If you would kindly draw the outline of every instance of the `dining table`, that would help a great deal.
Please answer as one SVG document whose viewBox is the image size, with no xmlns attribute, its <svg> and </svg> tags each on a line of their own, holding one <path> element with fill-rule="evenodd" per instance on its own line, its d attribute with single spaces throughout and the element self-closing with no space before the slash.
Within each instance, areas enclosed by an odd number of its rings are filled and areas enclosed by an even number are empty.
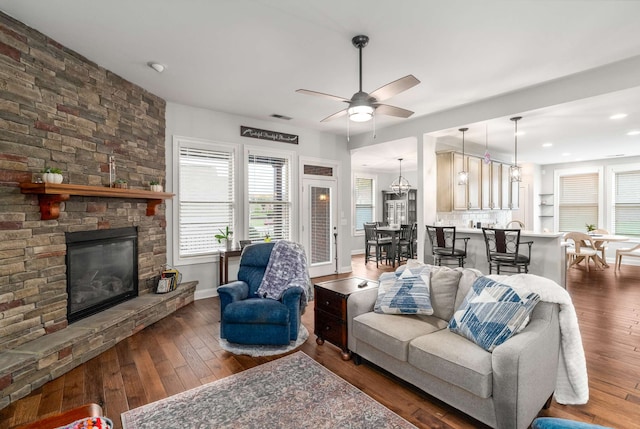
<svg viewBox="0 0 640 429">
<path fill-rule="evenodd" d="M 392 258 L 392 266 L 395 267 L 396 259 L 400 266 L 400 255 L 398 250 L 399 246 L 398 247 L 400 233 L 403 229 L 398 225 L 389 225 L 387 226 L 379 226 L 375 229 L 380 235 L 387 236 L 391 237 L 392 241 L 390 251 Z"/>
<path fill-rule="evenodd" d="M 619 242 L 628 241 L 629 237 L 621 235 L 609 234 L 587 234 L 592 238 L 592 242 L 595 248 L 598 249 L 610 242 Z M 608 268 L 609 266 L 606 261 L 606 259 L 602 258 L 601 254 L 597 254 L 596 258 L 601 265 Z"/>
</svg>

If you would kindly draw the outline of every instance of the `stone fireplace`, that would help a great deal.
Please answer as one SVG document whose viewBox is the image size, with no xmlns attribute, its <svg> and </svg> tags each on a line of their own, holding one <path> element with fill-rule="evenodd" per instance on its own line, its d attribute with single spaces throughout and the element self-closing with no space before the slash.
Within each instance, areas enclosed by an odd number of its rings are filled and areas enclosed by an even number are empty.
<svg viewBox="0 0 640 429">
<path fill-rule="evenodd" d="M 137 232 L 137 227 L 129 227 L 106 230 L 85 231 L 66 233 L 67 253 L 66 257 L 67 273 L 67 321 L 71 323 L 130 299 L 138 295 Z"/>
<path fill-rule="evenodd" d="M 175 292 L 157 296 L 153 291 L 166 260 L 166 229 L 165 206 L 156 197 L 146 195 L 151 181 L 165 181 L 165 101 L 63 46 L 45 35 L 0 12 L 0 72 L 4 77 L 2 96 L 2 126 L 0 130 L 0 409 L 111 347 L 118 342 L 192 301 L 196 282 L 182 284 Z M 136 249 L 126 247 L 119 249 L 137 264 L 137 275 L 131 267 L 106 275 L 97 267 L 76 275 L 73 262 L 67 267 L 67 258 L 75 252 L 66 239 L 78 233 L 110 234 L 118 229 L 134 229 L 137 237 Z M 69 324 L 75 317 L 66 313 L 76 300 L 83 303 L 92 292 L 83 289 L 81 296 L 71 291 L 72 301 L 68 300 L 67 283 L 70 275 L 71 281 L 119 290 L 130 289 L 125 283 L 137 283 L 137 296 Z M 90 194 L 84 189 L 55 196 L 22 192 L 45 167 L 60 168 L 64 179 L 62 186 L 92 187 Z M 129 191 L 120 193 L 109 192 L 109 157 L 115 158 L 118 179 L 127 180 Z M 112 268 L 123 261 L 107 262 Z"/>
</svg>

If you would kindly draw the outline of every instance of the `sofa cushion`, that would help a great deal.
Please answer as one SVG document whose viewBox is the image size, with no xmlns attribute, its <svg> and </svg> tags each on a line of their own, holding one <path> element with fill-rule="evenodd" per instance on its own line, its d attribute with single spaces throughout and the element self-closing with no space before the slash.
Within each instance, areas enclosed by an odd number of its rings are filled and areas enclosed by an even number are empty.
<svg viewBox="0 0 640 429">
<path fill-rule="evenodd" d="M 494 281 L 486 277 L 480 277 L 474 283 L 460 309 L 456 311 L 449 324 L 450 330 L 474 342 L 486 350 L 491 351 L 515 334 L 528 317 L 531 312 L 540 299 L 540 295 L 533 293 L 524 293 L 520 294 L 509 286 Z"/>
<path fill-rule="evenodd" d="M 457 267 L 454 271 L 460 272 L 461 276 L 459 280 L 457 293 L 455 302 L 454 309 L 459 309 L 472 286 L 477 278 L 484 276 L 481 272 L 475 269 L 463 268 Z"/>
<path fill-rule="evenodd" d="M 354 318 L 352 331 L 355 338 L 401 361 L 407 361 L 409 343 L 414 339 L 420 336 L 447 328 L 447 322 L 432 316 L 412 315 L 391 315 L 368 312 Z"/>
<path fill-rule="evenodd" d="M 423 314 L 430 315 L 434 312 L 431 305 L 429 288 L 430 280 L 430 267 L 425 265 L 420 267 L 410 268 L 405 269 L 395 280 L 393 285 L 385 292 L 379 292 L 378 298 L 374 307 L 374 311 L 378 313 L 393 314 Z M 384 287 L 386 289 L 386 279 Z"/>
<path fill-rule="evenodd" d="M 461 272 L 447 267 L 433 266 L 431 272 L 431 283 L 430 287 L 431 293 L 431 305 L 433 308 L 433 315 L 444 320 L 450 320 L 455 310 L 455 301 L 457 293 L 459 281 L 462 274 Z"/>
<path fill-rule="evenodd" d="M 474 343 L 446 329 L 414 339 L 409 346 L 408 362 L 417 368 L 428 373 L 433 376 L 467 391 L 482 398 L 489 398 L 492 394 L 492 355 Z"/>
</svg>

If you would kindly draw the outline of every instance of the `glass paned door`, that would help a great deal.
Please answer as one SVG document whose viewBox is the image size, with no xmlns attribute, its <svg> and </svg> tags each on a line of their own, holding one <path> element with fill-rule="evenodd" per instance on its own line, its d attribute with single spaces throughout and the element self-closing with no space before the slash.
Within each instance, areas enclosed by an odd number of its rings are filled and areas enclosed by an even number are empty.
<svg viewBox="0 0 640 429">
<path fill-rule="evenodd" d="M 306 179 L 303 193 L 304 197 L 303 212 L 303 240 L 310 269 L 310 275 L 314 277 L 336 273 L 336 235 L 335 212 L 336 186 L 334 181 Z"/>
</svg>

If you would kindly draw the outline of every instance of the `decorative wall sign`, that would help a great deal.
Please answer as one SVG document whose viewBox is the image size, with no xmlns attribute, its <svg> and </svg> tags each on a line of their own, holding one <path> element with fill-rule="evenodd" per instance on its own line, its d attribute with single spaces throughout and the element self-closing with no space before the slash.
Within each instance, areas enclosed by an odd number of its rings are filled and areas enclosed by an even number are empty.
<svg viewBox="0 0 640 429">
<path fill-rule="evenodd" d="M 290 134 L 277 132 L 277 131 L 264 130 L 245 126 L 241 126 L 241 136 L 274 141 L 287 143 L 294 144 L 298 144 L 298 136 Z"/>
</svg>

